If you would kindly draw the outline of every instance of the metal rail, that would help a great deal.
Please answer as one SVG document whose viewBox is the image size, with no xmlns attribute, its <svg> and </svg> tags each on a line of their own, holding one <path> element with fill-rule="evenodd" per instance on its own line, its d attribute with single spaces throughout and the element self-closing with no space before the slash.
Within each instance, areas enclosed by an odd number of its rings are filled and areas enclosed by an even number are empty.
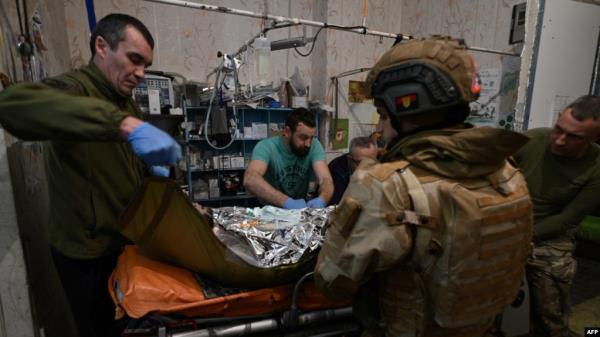
<svg viewBox="0 0 600 337">
<path fill-rule="evenodd" d="M 358 27 L 354 26 L 343 26 L 299 18 L 287 17 L 260 13 L 221 6 L 217 6 L 180 0 L 143 0 L 145 1 L 198 9 L 226 14 L 230 14 L 261 19 L 268 20 L 272 20 L 276 23 L 288 23 L 294 25 L 304 25 L 339 30 L 356 33 L 364 35 L 370 35 L 389 38 L 407 40 L 413 38 L 411 35 L 405 34 L 390 33 L 368 29 L 364 24 L 366 22 L 363 17 L 363 26 Z M 499 54 L 503 55 L 520 57 L 519 53 L 510 52 L 478 47 L 468 47 L 469 50 Z"/>
</svg>

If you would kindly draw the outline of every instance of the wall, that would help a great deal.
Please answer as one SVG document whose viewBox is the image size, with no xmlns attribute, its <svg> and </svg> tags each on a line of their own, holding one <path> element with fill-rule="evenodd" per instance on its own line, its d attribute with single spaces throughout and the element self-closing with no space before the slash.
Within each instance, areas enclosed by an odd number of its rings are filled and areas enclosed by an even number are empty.
<svg viewBox="0 0 600 337">
<path fill-rule="evenodd" d="M 71 336 L 75 334 L 74 325 L 71 318 L 51 260 L 45 230 L 48 217 L 48 200 L 40 144 L 18 141 L 0 128 L 0 253 L 0 317 L 0 336 Z M 69 47 L 63 5 L 55 0 L 26 0 L 29 17 L 37 13 L 41 22 L 41 37 L 38 41 L 34 64 L 37 76 L 33 79 L 39 79 L 50 74 L 57 74 L 70 69 Z M 17 39 L 20 32 L 16 1 L 0 1 L 0 71 L 9 77 L 12 82 L 24 80 L 22 62 L 16 51 Z M 20 1 L 21 10 L 24 1 Z"/>
<path fill-rule="evenodd" d="M 520 54 L 522 43 L 509 45 L 512 11 L 514 5 L 525 2 L 525 0 L 502 0 L 498 1 L 480 0 L 457 0 L 443 1 L 428 0 L 424 1 L 405 1 L 401 27 L 403 32 L 417 36 L 424 36 L 432 34 L 440 34 L 463 38 L 468 46 L 476 47 Z M 473 51 L 483 77 L 484 71 L 497 72 L 500 78 L 492 95 L 498 95 L 497 99 L 491 101 L 489 105 L 496 105 L 494 120 L 496 124 L 513 116 L 521 61 L 519 57 Z M 479 100 L 484 104 L 489 103 L 489 99 L 483 97 Z"/>
<path fill-rule="evenodd" d="M 262 20 L 155 3 L 140 0 L 112 0 L 108 1 L 95 1 L 97 18 L 112 12 L 123 12 L 136 16 L 146 23 L 156 39 L 155 62 L 151 68 L 180 73 L 189 79 L 206 82 L 206 75 L 219 63 L 215 55 L 218 50 L 229 52 L 235 51 L 248 39 L 260 30 Z M 520 45 L 508 45 L 512 6 L 525 0 L 424 0 L 420 1 L 370 0 L 366 25 L 373 30 L 402 33 L 423 37 L 433 34 L 441 34 L 464 38 L 468 45 L 505 51 L 519 51 Z M 334 93 L 330 78 L 344 71 L 372 66 L 383 52 L 392 45 L 393 39 L 367 36 L 334 30 L 324 30 L 320 35 L 312 55 L 305 59 L 291 49 L 273 52 L 271 60 L 272 80 L 277 84 L 281 78 L 289 77 L 297 67 L 304 78 L 311 86 L 311 98 L 332 106 Z M 323 21 L 333 24 L 352 26 L 361 25 L 363 18 L 363 0 L 252 0 L 202 1 L 197 2 L 226 6 L 238 9 Z M 495 103 L 504 115 L 513 114 L 520 58 L 479 52 L 473 52 L 481 68 L 497 70 L 501 75 L 500 95 Z M 65 1 L 65 12 L 68 30 L 71 66 L 75 67 L 86 63 L 90 55 L 87 44 L 88 32 L 85 9 L 82 1 Z M 340 79 L 340 92 L 339 117 L 350 117 L 350 122 L 357 121 L 351 113 L 350 105 L 346 103 L 348 80 L 364 80 L 366 73 Z M 303 34 L 300 26 L 267 33 L 272 40 Z M 307 27 L 308 36 L 315 35 L 317 28 Z M 241 71 L 242 80 L 246 79 L 247 67 Z M 302 51 L 306 52 L 308 48 L 303 46 Z"/>
<path fill-rule="evenodd" d="M 554 123 L 558 114 L 569 103 L 578 97 L 590 92 L 595 59 L 597 55 L 600 30 L 600 5 L 586 2 L 567 0 L 556 0 L 552 1 L 541 1 L 543 8 L 542 15 L 538 17 L 541 30 L 535 31 L 534 42 L 527 48 L 531 61 L 524 69 L 530 74 L 523 108 L 525 121 L 528 128 L 543 127 L 551 127 Z M 576 62 L 571 61 L 576 54 Z"/>
<path fill-rule="evenodd" d="M 118 12 L 135 16 L 147 25 L 156 40 L 153 69 L 179 73 L 190 80 L 206 82 L 206 75 L 219 64 L 217 52 L 233 53 L 246 41 L 261 30 L 262 20 L 155 3 L 138 0 L 112 0 L 108 1 L 95 1 L 96 16 L 99 19 L 109 13 Z M 65 1 L 65 10 L 70 44 L 71 66 L 76 68 L 88 62 L 90 54 L 88 43 L 89 31 L 85 7 L 83 1 Z M 289 1 L 263 1 L 259 0 L 249 1 L 230 1 L 202 1 L 202 3 L 224 6 L 259 12 L 267 12 L 275 15 L 290 16 L 312 19 L 313 11 L 313 0 Z M 300 57 L 291 50 L 273 52 L 271 66 L 273 82 L 289 76 L 297 65 L 305 78 L 310 79 L 312 74 L 309 59 Z M 301 28 L 293 27 L 269 32 L 268 37 L 273 40 L 300 35 Z M 241 76 L 244 80 L 247 67 L 243 67 Z"/>
<path fill-rule="evenodd" d="M 69 47 L 66 37 L 67 31 L 65 25 L 64 9 L 62 5 L 56 6 L 56 0 L 26 0 L 29 17 L 37 12 L 41 21 L 41 40 L 46 50 L 38 50 L 36 63 L 40 79 L 49 74 L 56 74 L 70 69 L 70 65 L 68 53 Z M 17 38 L 20 33 L 19 23 L 15 1 L 0 1 L 0 8 L 0 46 L 0 71 L 5 73 L 14 81 L 23 79 L 21 62 L 16 51 Z"/>
<path fill-rule="evenodd" d="M 23 251 L 17 228 L 17 220 L 9 171 L 4 132 L 0 127 L 0 234 L 0 280 L 0 337 L 26 337 L 33 336 L 33 328 L 27 284 Z"/>
</svg>

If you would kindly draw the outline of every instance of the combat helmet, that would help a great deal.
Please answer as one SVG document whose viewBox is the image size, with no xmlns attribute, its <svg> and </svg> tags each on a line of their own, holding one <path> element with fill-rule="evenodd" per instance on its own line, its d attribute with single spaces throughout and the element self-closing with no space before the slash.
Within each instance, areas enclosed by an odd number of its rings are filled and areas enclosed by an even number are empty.
<svg viewBox="0 0 600 337">
<path fill-rule="evenodd" d="M 474 61 L 467 51 L 464 42 L 448 37 L 435 36 L 425 39 L 411 40 L 397 44 L 383 55 L 368 74 L 365 87 L 375 99 L 381 100 L 385 105 L 391 118 L 392 125 L 398 129 L 398 118 L 404 116 L 422 114 L 438 110 L 451 112 L 458 110 L 453 107 L 463 106 L 462 110 L 468 110 L 468 103 L 477 99 L 480 91 L 479 79 Z"/>
</svg>

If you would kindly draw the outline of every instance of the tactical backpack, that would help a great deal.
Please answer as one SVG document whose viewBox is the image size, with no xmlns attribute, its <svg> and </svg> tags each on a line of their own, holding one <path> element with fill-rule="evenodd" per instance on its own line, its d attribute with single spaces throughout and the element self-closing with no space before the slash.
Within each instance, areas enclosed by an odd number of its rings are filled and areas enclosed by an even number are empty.
<svg viewBox="0 0 600 337">
<path fill-rule="evenodd" d="M 396 220 L 413 226 L 416 230 L 411 262 L 413 268 L 421 277 L 423 294 L 430 306 L 426 309 L 431 312 L 436 323 L 443 328 L 457 328 L 489 322 L 515 299 L 520 285 L 524 278 L 524 266 L 529 253 L 532 233 L 532 206 L 524 178 L 517 168 L 506 162 L 503 168 L 484 178 L 454 180 L 444 177 L 436 176 L 405 161 L 392 163 L 399 169 L 400 175 L 407 188 L 412 211 L 403 211 Z"/>
</svg>

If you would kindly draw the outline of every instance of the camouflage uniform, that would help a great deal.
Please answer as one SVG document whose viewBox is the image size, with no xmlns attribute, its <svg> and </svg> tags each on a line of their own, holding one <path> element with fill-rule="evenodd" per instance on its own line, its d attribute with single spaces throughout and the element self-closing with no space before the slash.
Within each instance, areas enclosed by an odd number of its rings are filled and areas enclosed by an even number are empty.
<svg viewBox="0 0 600 337">
<path fill-rule="evenodd" d="M 509 131 L 489 128 L 458 128 L 422 132 L 406 138 L 393 147 L 380 164 L 370 160 L 363 161 L 353 176 L 328 230 L 325 242 L 320 253 L 315 271 L 315 277 L 318 287 L 326 294 L 335 298 L 347 298 L 363 291 L 362 286 L 370 279 L 375 281 L 378 294 L 378 309 L 368 308 L 364 310 L 372 315 L 380 310 L 381 318 L 380 326 L 372 327 L 364 334 L 376 336 L 486 336 L 494 323 L 490 320 L 474 325 L 457 328 L 445 328 L 438 325 L 431 315 L 430 299 L 418 273 L 409 262 L 415 244 L 413 228 L 404 224 L 390 222 L 389 214 L 395 214 L 411 208 L 406 186 L 398 173 L 391 166 L 400 159 L 407 160 L 419 170 L 423 170 L 430 175 L 458 179 L 470 178 L 476 180 L 499 170 L 506 163 L 504 159 L 526 141 L 525 137 Z M 365 300 L 358 295 L 356 301 Z M 527 246 L 530 236 L 524 240 Z M 519 268 L 523 269 L 524 258 Z"/>
<path fill-rule="evenodd" d="M 363 161 L 355 172 L 328 229 L 315 271 L 316 284 L 327 295 L 336 298 L 355 298 L 356 313 L 367 326 L 366 336 L 486 336 L 496 317 L 513 299 L 523 278 L 525 261 L 529 253 L 531 234 L 531 203 L 523 176 L 506 159 L 528 140 L 525 136 L 509 131 L 490 128 L 472 128 L 462 123 L 468 112 L 468 103 L 476 99 L 480 89 L 474 62 L 460 41 L 442 36 L 400 43 L 384 54 L 367 76 L 367 85 L 381 113 L 386 113 L 380 125 L 387 139 L 403 132 L 406 125 L 416 125 L 428 131 L 411 130 L 413 134 L 396 140 L 379 164 L 369 160 Z"/>
<path fill-rule="evenodd" d="M 574 247 L 574 240 L 566 235 L 557 239 L 547 241 L 536 244 L 532 256 L 527 265 L 527 277 L 531 301 L 531 319 L 532 323 L 530 331 L 532 336 L 569 336 L 568 319 L 570 312 L 570 289 L 576 270 L 576 261 L 573 257 Z"/>
</svg>

